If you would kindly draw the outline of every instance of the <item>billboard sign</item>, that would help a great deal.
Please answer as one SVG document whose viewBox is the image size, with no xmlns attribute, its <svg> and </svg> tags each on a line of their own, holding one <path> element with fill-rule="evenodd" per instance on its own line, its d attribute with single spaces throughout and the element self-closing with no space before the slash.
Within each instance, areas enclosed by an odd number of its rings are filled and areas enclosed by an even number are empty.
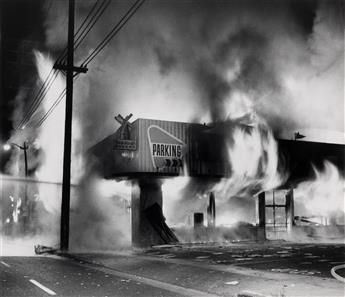
<svg viewBox="0 0 345 297">
<path fill-rule="evenodd" d="M 186 146 L 184 142 L 165 130 L 160 127 L 156 125 L 150 125 L 147 130 L 148 139 L 150 148 L 150 152 L 153 165 L 156 169 L 169 168 L 177 168 L 183 166 L 182 160 Z"/>
</svg>

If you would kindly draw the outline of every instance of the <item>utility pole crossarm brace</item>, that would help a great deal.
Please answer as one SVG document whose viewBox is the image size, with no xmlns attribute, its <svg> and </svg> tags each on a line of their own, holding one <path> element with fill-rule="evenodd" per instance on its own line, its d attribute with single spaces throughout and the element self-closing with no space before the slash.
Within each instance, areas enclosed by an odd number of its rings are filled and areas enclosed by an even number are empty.
<svg viewBox="0 0 345 297">
<path fill-rule="evenodd" d="M 88 68 L 82 66 L 78 67 L 77 66 L 73 66 L 71 67 L 73 72 L 80 73 L 86 73 L 88 70 Z M 63 71 L 68 71 L 66 70 L 70 69 L 67 65 L 59 63 L 55 63 L 53 67 L 55 69 Z"/>
</svg>

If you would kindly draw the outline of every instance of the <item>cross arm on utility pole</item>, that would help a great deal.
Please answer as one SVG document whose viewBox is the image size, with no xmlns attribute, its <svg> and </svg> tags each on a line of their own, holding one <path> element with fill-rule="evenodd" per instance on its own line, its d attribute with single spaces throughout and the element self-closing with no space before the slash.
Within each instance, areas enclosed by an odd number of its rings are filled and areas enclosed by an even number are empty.
<svg viewBox="0 0 345 297">
<path fill-rule="evenodd" d="M 22 150 L 24 150 L 28 149 L 28 145 L 26 141 L 24 141 L 23 146 L 19 145 L 15 143 L 11 142 L 10 145 L 15 146 Z"/>
<path fill-rule="evenodd" d="M 64 64 L 59 63 L 55 63 L 53 67 L 55 69 L 65 71 L 70 70 L 77 73 L 85 73 L 89 70 L 88 69 L 87 67 L 79 66 L 81 67 L 75 66 L 70 67 Z"/>
</svg>

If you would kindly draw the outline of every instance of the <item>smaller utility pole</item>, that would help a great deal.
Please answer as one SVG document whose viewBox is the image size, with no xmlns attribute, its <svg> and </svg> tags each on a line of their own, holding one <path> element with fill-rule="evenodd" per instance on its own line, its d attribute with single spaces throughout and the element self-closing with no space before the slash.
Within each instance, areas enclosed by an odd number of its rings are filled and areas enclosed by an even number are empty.
<svg viewBox="0 0 345 297">
<path fill-rule="evenodd" d="M 15 143 L 6 143 L 3 147 L 4 150 L 6 151 L 10 150 L 12 146 L 19 148 L 19 149 L 24 151 L 24 166 L 25 172 L 24 170 L 25 177 L 28 177 L 28 166 L 27 155 L 27 151 L 29 147 L 29 146 L 27 142 L 28 141 L 24 141 L 23 145 L 22 146 Z"/>
<path fill-rule="evenodd" d="M 22 146 L 15 143 L 9 143 L 4 145 L 4 150 L 8 150 L 12 147 L 16 147 L 18 148 L 24 152 L 24 172 L 25 176 L 24 191 L 24 195 L 22 205 L 22 213 L 21 217 L 23 218 L 23 227 L 24 233 L 26 232 L 29 218 L 28 202 L 27 187 L 28 167 L 27 151 L 29 147 L 27 141 L 24 141 Z"/>
<path fill-rule="evenodd" d="M 69 241 L 69 226 L 70 204 L 70 189 L 71 167 L 71 155 L 72 133 L 72 121 L 73 99 L 73 83 L 74 73 L 86 72 L 88 68 L 82 67 L 74 67 L 74 20 L 75 0 L 69 0 L 69 10 L 68 33 L 67 58 L 67 65 L 57 64 L 53 65 L 55 69 L 66 71 L 66 96 L 65 119 L 64 147 L 63 170 L 62 196 L 61 213 L 60 236 L 60 248 L 62 252 L 68 251 Z"/>
<path fill-rule="evenodd" d="M 24 151 L 24 155 L 25 171 L 25 177 L 28 177 L 28 164 L 27 155 L 27 151 L 29 147 L 26 141 L 25 140 L 22 147 L 19 147 Z"/>
</svg>

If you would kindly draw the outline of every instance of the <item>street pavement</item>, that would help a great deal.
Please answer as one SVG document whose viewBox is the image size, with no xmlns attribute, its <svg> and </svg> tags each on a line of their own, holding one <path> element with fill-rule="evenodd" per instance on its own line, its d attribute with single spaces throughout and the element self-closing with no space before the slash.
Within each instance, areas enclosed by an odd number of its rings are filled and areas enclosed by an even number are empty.
<svg viewBox="0 0 345 297">
<path fill-rule="evenodd" d="M 294 244 L 283 242 L 249 243 L 217 244 L 193 244 L 158 246 L 147 250 L 129 250 L 120 252 L 84 253 L 73 253 L 57 256 L 15 257 L 2 257 L 0 262 L 1 280 L 1 296 L 49 296 L 49 294 L 30 280 L 34 280 L 59 296 L 174 296 L 236 296 L 241 297 L 284 296 L 345 296 L 344 283 L 334 278 L 330 272 L 333 267 L 345 263 L 345 244 Z M 344 278 L 345 268 L 336 272 Z"/>
<path fill-rule="evenodd" d="M 278 242 L 256 243 L 249 244 L 241 243 L 229 245 L 212 245 L 208 246 L 202 245 L 187 245 L 182 248 L 182 246 L 163 246 L 148 250 L 144 253 L 147 255 L 153 255 L 159 257 L 170 257 L 180 259 L 192 259 L 213 264 L 217 264 L 225 266 L 232 265 L 260 270 L 275 272 L 281 272 L 302 275 L 312 275 L 325 278 L 332 278 L 330 271 L 334 266 L 345 263 L 345 244 L 293 244 L 282 241 Z"/>
<path fill-rule="evenodd" d="M 330 270 L 335 266 L 345 263 L 345 244 L 294 244 L 281 241 L 276 242 L 256 243 L 251 242 L 230 244 L 193 244 L 158 246 L 147 250 L 138 250 L 121 254 L 117 253 L 87 254 L 74 254 L 75 259 L 84 259 L 93 263 L 126 272 L 188 288 L 197 288 L 201 291 L 220 296 L 345 296 L 344 284 L 331 275 Z M 336 271 L 340 276 L 345 276 L 344 269 Z"/>
<path fill-rule="evenodd" d="M 175 293 L 145 284 L 139 281 L 116 275 L 88 266 L 78 262 L 56 257 L 1 257 L 0 264 L 1 278 L 0 296 L 26 297 L 53 296 L 124 296 L 163 296 L 174 297 L 181 296 Z"/>
</svg>

